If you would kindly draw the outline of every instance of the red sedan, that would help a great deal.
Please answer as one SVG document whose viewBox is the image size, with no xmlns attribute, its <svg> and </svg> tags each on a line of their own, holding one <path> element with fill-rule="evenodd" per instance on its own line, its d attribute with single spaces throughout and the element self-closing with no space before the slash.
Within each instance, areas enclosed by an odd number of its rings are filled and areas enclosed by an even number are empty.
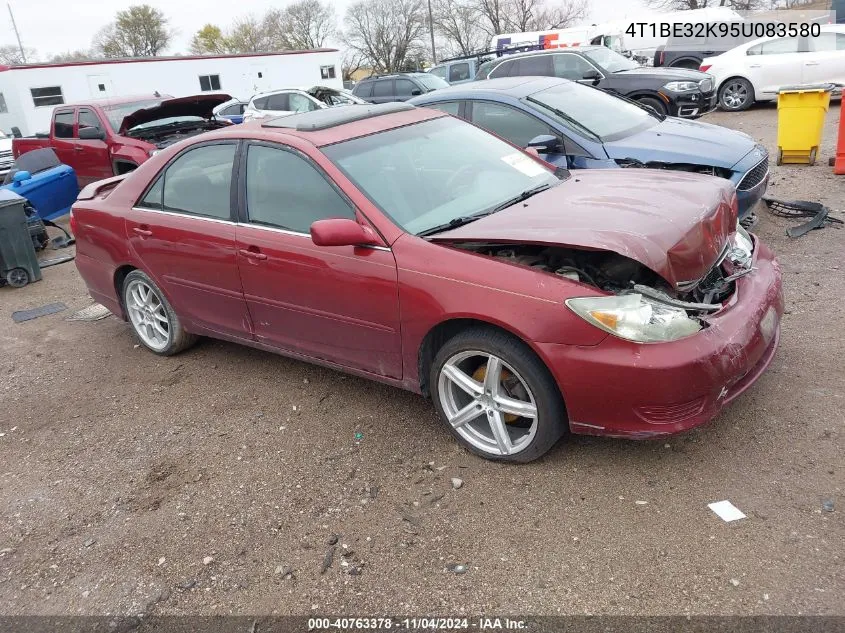
<svg viewBox="0 0 845 633">
<path fill-rule="evenodd" d="M 143 345 L 161 356 L 181 352 L 200 335 L 237 342 L 336 368 L 430 396 L 447 427 L 467 449 L 494 460 L 529 461 L 545 453 L 565 432 L 644 438 L 675 433 L 706 422 L 753 383 L 770 363 L 777 347 L 782 310 L 781 271 L 770 249 L 737 225 L 736 197 L 729 181 L 687 173 L 633 169 L 555 172 L 544 162 L 459 119 L 402 103 L 329 109 L 238 126 L 201 135 L 160 152 L 131 175 L 89 185 L 73 208 L 72 225 L 77 241 L 77 266 L 93 297 L 129 322 Z"/>
</svg>

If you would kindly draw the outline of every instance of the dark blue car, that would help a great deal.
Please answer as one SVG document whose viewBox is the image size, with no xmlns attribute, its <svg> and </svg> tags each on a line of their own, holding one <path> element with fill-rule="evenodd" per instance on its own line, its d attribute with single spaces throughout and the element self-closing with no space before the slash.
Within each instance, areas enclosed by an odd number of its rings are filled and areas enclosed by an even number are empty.
<svg viewBox="0 0 845 633">
<path fill-rule="evenodd" d="M 730 179 L 737 188 L 740 217 L 745 217 L 765 192 L 768 182 L 768 152 L 747 134 L 715 125 L 660 115 L 645 107 L 595 88 L 560 78 L 510 77 L 470 83 L 438 90 L 411 99 L 411 104 L 435 108 L 467 120 L 521 147 L 535 146 L 544 159 L 553 164 L 571 169 L 584 168 L 643 167 L 697 172 Z"/>
</svg>

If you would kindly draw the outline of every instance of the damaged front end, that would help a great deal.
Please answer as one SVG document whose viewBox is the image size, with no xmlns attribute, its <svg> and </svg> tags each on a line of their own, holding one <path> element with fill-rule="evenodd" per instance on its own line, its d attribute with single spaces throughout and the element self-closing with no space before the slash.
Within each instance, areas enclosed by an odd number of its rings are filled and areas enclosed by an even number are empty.
<svg viewBox="0 0 845 633">
<path fill-rule="evenodd" d="M 683 163 L 656 161 L 651 161 L 645 162 L 631 158 L 625 158 L 614 161 L 621 167 L 626 168 L 640 168 L 664 170 L 679 171 L 713 176 L 728 179 L 732 177 L 733 173 L 731 169 L 710 165 L 706 165 L 691 163 Z"/>
<path fill-rule="evenodd" d="M 736 280 L 752 271 L 754 239 L 738 225 L 718 257 L 703 278 L 671 284 L 655 272 L 639 262 L 615 252 L 582 249 L 565 246 L 548 246 L 532 244 L 492 244 L 466 243 L 453 245 L 459 248 L 530 268 L 590 286 L 607 294 L 568 298 L 565 303 L 574 313 L 596 327 L 623 339 L 641 343 L 667 342 L 690 336 L 708 327 L 707 315 L 720 311 L 734 293 Z"/>
</svg>

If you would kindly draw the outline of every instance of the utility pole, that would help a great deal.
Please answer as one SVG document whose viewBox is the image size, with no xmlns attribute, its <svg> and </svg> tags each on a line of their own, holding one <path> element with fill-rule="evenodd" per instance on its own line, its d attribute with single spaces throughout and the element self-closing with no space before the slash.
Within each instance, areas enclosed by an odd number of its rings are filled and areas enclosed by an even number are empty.
<svg viewBox="0 0 845 633">
<path fill-rule="evenodd" d="M 27 62 L 25 52 L 21 42 L 20 36 L 18 31 L 10 3 L 7 3 L 7 7 L 9 12 L 12 24 L 17 40 L 22 60 L 25 65 Z"/>
<path fill-rule="evenodd" d="M 431 0 L 428 0 L 428 6 L 429 22 L 431 43 L 432 61 L 433 65 L 437 63 L 435 47 L 435 39 L 434 32 L 433 15 L 431 3 Z"/>
</svg>

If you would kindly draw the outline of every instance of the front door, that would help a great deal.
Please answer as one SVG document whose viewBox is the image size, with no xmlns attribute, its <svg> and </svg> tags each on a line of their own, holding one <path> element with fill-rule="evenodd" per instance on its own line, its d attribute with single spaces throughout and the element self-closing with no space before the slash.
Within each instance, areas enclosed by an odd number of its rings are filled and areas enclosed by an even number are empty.
<svg viewBox="0 0 845 633">
<path fill-rule="evenodd" d="M 236 142 L 215 142 L 204 145 L 195 146 L 180 155 L 170 163 L 127 216 L 126 229 L 130 245 L 145 272 L 150 275 L 164 292 L 177 314 L 191 324 L 207 331 L 247 339 L 251 338 L 251 328 L 236 261 L 235 227 L 231 189 Z"/>
<path fill-rule="evenodd" d="M 77 163 L 77 152 L 75 150 L 75 110 L 72 108 L 55 111 L 52 124 L 53 148 L 61 163 L 70 165 L 75 167 Z"/>
<path fill-rule="evenodd" d="M 807 84 L 830 83 L 845 84 L 845 33 L 826 32 L 815 38 L 807 38 L 811 49 L 805 56 L 803 75 L 803 82 Z"/>
<path fill-rule="evenodd" d="M 397 270 L 392 251 L 382 247 L 318 247 L 310 240 L 309 228 L 314 221 L 330 218 L 348 218 L 366 222 L 317 165 L 304 155 L 283 146 L 255 143 L 248 146 L 246 161 L 241 164 L 240 179 L 241 224 L 237 228 L 238 263 L 245 296 L 258 342 L 383 376 L 398 378 L 402 376 Z"/>
<path fill-rule="evenodd" d="M 86 108 L 79 108 L 77 112 L 77 126 L 75 135 L 74 150 L 76 155 L 74 165 L 80 185 L 84 186 L 92 182 L 113 176 L 114 172 L 108 146 L 105 140 L 95 139 L 79 139 L 79 131 L 85 128 L 92 128 L 98 130 L 105 135 L 107 129 L 106 124 L 102 122 L 94 111 Z"/>
</svg>

